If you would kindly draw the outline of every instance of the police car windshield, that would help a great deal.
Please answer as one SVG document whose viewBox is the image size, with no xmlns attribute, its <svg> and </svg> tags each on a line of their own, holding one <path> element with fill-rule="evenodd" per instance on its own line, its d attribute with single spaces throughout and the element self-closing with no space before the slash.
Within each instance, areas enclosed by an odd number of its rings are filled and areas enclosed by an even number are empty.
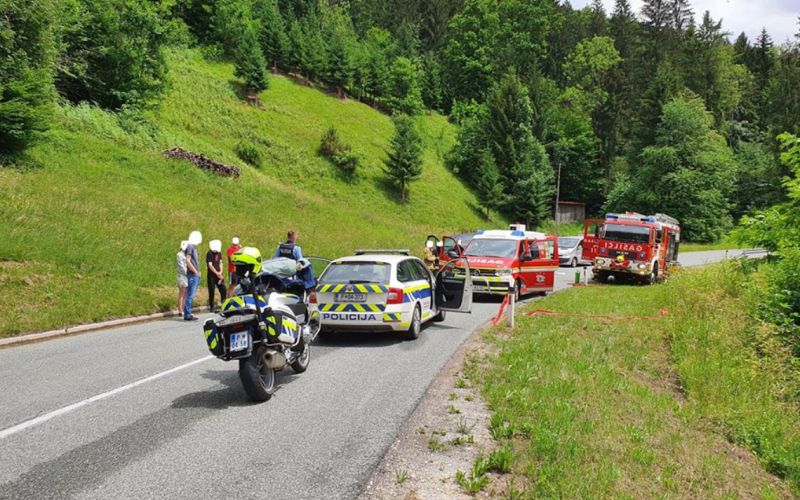
<svg viewBox="0 0 800 500">
<path fill-rule="evenodd" d="M 391 267 L 388 263 L 372 262 L 341 262 L 331 264 L 319 279 L 320 282 L 327 283 L 369 283 L 388 284 L 389 280 Z"/>
<path fill-rule="evenodd" d="M 641 243 L 645 244 L 649 243 L 650 231 L 650 227 L 624 225 L 618 224 L 605 224 L 603 228 L 604 232 L 603 238 L 607 240 L 636 243 Z"/>
<path fill-rule="evenodd" d="M 465 254 L 466 256 L 489 257 L 511 258 L 515 256 L 518 242 L 516 240 L 500 239 L 473 239 L 467 248 Z"/>
</svg>

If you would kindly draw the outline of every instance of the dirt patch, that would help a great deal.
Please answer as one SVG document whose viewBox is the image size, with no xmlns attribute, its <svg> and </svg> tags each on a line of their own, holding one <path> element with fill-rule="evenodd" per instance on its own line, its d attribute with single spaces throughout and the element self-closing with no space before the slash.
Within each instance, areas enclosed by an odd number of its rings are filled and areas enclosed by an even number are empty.
<svg viewBox="0 0 800 500">
<path fill-rule="evenodd" d="M 413 413 L 398 437 L 376 469 L 360 499 L 401 499 L 405 500 L 424 499 L 466 499 L 473 498 L 465 493 L 455 481 L 457 471 L 469 472 L 480 452 L 487 453 L 498 446 L 490 434 L 488 425 L 491 413 L 475 388 L 471 387 L 464 374 L 465 364 L 470 356 L 485 350 L 480 334 L 476 333 L 461 347 L 429 387 L 422 401 Z M 503 479 L 490 473 L 491 483 L 477 497 L 487 497 L 489 491 L 496 494 L 505 488 Z"/>
</svg>

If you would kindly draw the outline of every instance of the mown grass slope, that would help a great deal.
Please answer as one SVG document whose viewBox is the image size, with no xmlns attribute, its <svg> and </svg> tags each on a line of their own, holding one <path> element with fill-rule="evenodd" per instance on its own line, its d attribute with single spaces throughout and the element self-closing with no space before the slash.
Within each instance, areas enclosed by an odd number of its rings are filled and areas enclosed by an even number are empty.
<svg viewBox="0 0 800 500">
<path fill-rule="evenodd" d="M 170 308 L 176 303 L 174 263 L 179 241 L 195 228 L 204 232 L 203 255 L 210 239 L 221 239 L 225 248 L 233 235 L 269 254 L 290 227 L 298 229 L 304 254 L 335 257 L 350 253 L 355 247 L 407 247 L 419 251 L 426 234 L 501 224 L 500 220 L 482 221 L 473 195 L 444 167 L 443 157 L 454 141 L 454 130 L 441 115 L 421 116 L 417 122 L 425 138 L 423 177 L 412 185 L 410 201 L 402 204 L 384 180 L 381 162 L 393 130 L 390 118 L 355 100 L 344 101 L 280 76 L 270 77 L 270 88 L 261 95 L 262 108 L 244 104 L 231 64 L 206 62 L 196 51 L 177 51 L 170 54 L 172 88 L 159 107 L 143 116 L 126 113 L 113 115 L 89 106 L 60 106 L 56 124 L 30 153 L 29 167 L 0 169 L 0 336 Z M 345 141 L 364 152 L 363 167 L 356 181 L 347 181 L 316 152 L 324 130 L 334 124 Z M 238 180 L 216 177 L 182 161 L 164 159 L 162 151 L 176 145 L 242 168 L 242 176 Z M 258 146 L 266 159 L 260 168 L 247 166 L 236 157 L 233 147 L 242 139 Z"/>
<path fill-rule="evenodd" d="M 514 446 L 517 486 L 531 498 L 645 498 L 668 497 L 715 498 L 789 497 L 800 491 L 800 391 L 796 361 L 768 327 L 750 319 L 752 301 L 743 284 L 754 279 L 754 275 L 743 275 L 731 265 L 682 272 L 664 285 L 641 287 L 614 285 L 568 290 L 524 308 L 557 311 L 557 316 L 522 317 L 513 333 L 495 328 L 488 337 L 498 349 L 472 377 L 480 381 L 493 412 L 492 434 Z"/>
</svg>

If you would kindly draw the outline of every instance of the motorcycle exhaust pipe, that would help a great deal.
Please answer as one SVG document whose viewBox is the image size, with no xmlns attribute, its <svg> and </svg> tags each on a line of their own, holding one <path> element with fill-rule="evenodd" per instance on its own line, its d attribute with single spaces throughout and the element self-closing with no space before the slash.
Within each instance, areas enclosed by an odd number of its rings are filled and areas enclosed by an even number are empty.
<svg viewBox="0 0 800 500">
<path fill-rule="evenodd" d="M 287 361 L 285 356 L 281 352 L 271 349 L 267 349 L 263 355 L 264 359 L 265 366 L 271 369 L 278 370 L 285 368 Z"/>
</svg>

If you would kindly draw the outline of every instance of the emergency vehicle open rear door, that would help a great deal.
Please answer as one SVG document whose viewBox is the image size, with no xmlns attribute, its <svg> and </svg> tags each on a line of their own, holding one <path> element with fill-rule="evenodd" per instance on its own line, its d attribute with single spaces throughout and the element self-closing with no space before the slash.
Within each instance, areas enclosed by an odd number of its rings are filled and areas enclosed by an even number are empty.
<svg viewBox="0 0 800 500">
<path fill-rule="evenodd" d="M 460 257 L 445 264 L 436 274 L 434 296 L 436 304 L 438 310 L 468 313 L 471 312 L 471 307 L 473 299 L 471 272 L 466 258 Z"/>
<path fill-rule="evenodd" d="M 584 235 L 582 245 L 582 260 L 593 262 L 597 256 L 599 251 L 598 245 L 599 241 L 599 232 L 600 228 L 605 221 L 601 219 L 586 219 L 584 227 Z"/>
</svg>

